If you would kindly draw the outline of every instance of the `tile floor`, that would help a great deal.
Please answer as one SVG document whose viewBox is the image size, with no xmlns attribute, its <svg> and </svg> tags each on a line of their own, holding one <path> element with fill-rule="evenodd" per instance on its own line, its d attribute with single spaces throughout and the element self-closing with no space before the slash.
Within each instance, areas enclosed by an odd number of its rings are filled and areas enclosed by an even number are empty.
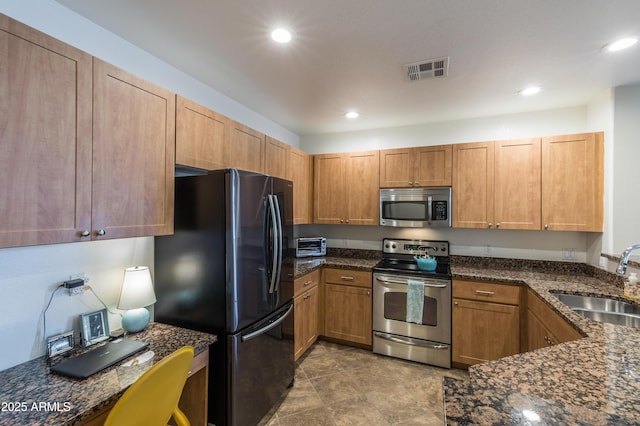
<svg viewBox="0 0 640 426">
<path fill-rule="evenodd" d="M 466 379 L 468 372 L 454 369 L 448 370 L 374 354 L 369 351 L 335 344 L 319 340 L 297 363 L 295 384 L 276 411 L 263 419 L 262 424 L 267 426 L 363 425 L 371 426 L 384 425 L 443 425 L 442 379 L 444 375 Z"/>
</svg>

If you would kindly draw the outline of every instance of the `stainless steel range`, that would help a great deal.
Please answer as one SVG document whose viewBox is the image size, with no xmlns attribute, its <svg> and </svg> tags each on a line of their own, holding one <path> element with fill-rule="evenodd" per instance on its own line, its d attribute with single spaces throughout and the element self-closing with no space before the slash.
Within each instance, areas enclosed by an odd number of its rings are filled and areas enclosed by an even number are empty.
<svg viewBox="0 0 640 426">
<path fill-rule="evenodd" d="M 373 352 L 381 354 L 447 368 L 451 368 L 451 296 L 452 292 L 449 249 L 449 241 L 408 240 L 404 239 L 383 239 L 383 259 L 374 267 L 373 294 Z M 414 256 L 428 254 L 436 256 L 437 264 L 435 271 L 425 271 L 418 269 Z M 414 309 L 412 323 L 407 320 L 407 307 Z M 415 315 L 416 303 L 416 288 L 419 308 L 422 315 Z M 409 292 L 410 287 L 415 290 Z"/>
</svg>

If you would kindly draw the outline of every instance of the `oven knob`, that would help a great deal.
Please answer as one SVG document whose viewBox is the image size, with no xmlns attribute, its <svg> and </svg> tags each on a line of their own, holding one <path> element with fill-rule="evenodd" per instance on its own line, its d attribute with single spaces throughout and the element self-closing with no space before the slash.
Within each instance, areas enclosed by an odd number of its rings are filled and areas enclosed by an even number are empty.
<svg viewBox="0 0 640 426">
<path fill-rule="evenodd" d="M 389 244 L 385 244 L 385 248 L 388 249 L 389 248 Z"/>
<path fill-rule="evenodd" d="M 395 249 L 396 249 L 397 245 L 396 247 L 396 244 L 392 244 L 392 248 Z"/>
</svg>

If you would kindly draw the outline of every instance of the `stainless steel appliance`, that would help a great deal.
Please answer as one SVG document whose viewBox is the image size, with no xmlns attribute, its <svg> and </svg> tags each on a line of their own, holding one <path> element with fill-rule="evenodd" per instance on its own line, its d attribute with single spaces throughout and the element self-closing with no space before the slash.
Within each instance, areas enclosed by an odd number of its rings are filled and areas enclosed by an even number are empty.
<svg viewBox="0 0 640 426">
<path fill-rule="evenodd" d="M 295 247 L 296 257 L 303 257 L 322 256 L 326 256 L 326 238 L 322 237 L 303 237 L 295 239 Z"/>
<path fill-rule="evenodd" d="M 380 225 L 398 227 L 451 227 L 451 188 L 411 188 L 407 189 L 380 189 Z"/>
<path fill-rule="evenodd" d="M 452 288 L 449 252 L 449 242 L 443 241 L 409 240 L 401 239 L 383 239 L 383 259 L 373 268 L 373 351 L 377 353 L 447 368 L 451 368 L 451 306 Z M 407 296 L 410 279 L 413 285 L 421 285 L 425 288 L 421 320 L 417 323 L 407 322 Z M 423 271 L 418 268 L 413 256 L 425 254 L 435 255 L 437 262 L 436 271 Z"/>
<path fill-rule="evenodd" d="M 209 422 L 218 425 L 256 425 L 281 397 L 294 378 L 293 317 L 293 262 L 282 259 L 291 255 L 286 248 L 293 235 L 292 218 L 292 182 L 267 176 L 230 169 L 209 172 L 205 176 L 177 177 L 175 188 L 175 234 L 155 238 L 155 289 L 156 293 L 155 320 L 182 327 L 217 334 L 219 340 L 210 347 L 209 386 Z"/>
</svg>

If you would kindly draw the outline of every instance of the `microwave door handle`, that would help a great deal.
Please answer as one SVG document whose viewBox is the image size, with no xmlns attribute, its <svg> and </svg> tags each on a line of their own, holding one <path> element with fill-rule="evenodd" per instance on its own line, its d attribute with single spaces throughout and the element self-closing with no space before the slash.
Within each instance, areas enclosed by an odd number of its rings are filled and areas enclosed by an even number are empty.
<svg viewBox="0 0 640 426">
<path fill-rule="evenodd" d="M 432 219 L 432 196 L 428 196 L 427 199 L 428 221 L 428 223 L 431 223 Z"/>
</svg>

